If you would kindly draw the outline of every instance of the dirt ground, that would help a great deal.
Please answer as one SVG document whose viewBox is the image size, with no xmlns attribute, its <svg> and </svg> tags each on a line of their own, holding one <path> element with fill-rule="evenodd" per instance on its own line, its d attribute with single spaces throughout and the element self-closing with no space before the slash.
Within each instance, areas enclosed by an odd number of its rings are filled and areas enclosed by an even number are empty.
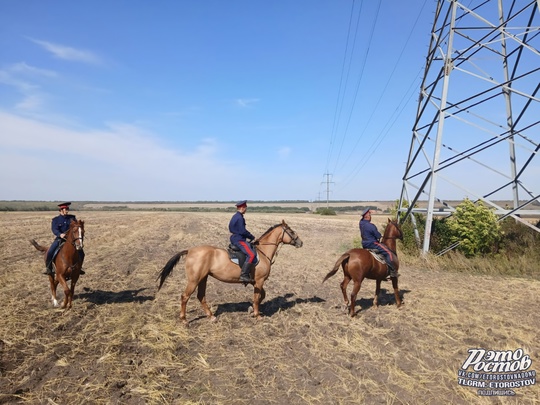
<svg viewBox="0 0 540 405">
<path fill-rule="evenodd" d="M 343 311 L 340 289 L 341 271 L 322 285 L 323 278 L 358 235 L 358 217 L 352 216 L 323 217 L 311 214 L 249 214 L 245 214 L 248 228 L 256 237 L 284 218 L 305 243 L 301 249 L 282 245 L 265 286 L 267 296 L 261 307 L 265 317 L 257 322 L 250 314 L 253 288 L 209 279 L 206 297 L 218 321 L 207 320 L 194 294 L 188 304 L 188 328 L 179 323 L 180 295 L 184 285 L 184 269 L 182 260 L 158 293 L 156 276 L 169 258 L 181 250 L 202 244 L 226 247 L 230 214 L 214 213 L 112 212 L 73 212 L 86 222 L 86 273 L 78 282 L 72 310 L 65 313 L 52 307 L 41 256 L 27 241 L 32 238 L 45 245 L 52 241 L 50 227 L 51 213 L 0 213 L 0 403 L 59 404 L 411 404 L 540 404 L 539 384 L 514 388 L 514 396 L 482 396 L 477 388 L 458 384 L 458 372 L 473 348 L 530 355 L 529 374 L 538 369 L 540 350 L 538 303 L 540 282 L 534 280 L 441 272 L 426 263 L 412 262 L 401 256 L 400 287 L 405 305 L 396 309 L 390 283 L 385 283 L 380 307 L 372 307 L 375 281 L 365 280 L 357 300 L 357 317 L 351 318 Z M 373 218 L 380 230 L 387 217 Z"/>
</svg>

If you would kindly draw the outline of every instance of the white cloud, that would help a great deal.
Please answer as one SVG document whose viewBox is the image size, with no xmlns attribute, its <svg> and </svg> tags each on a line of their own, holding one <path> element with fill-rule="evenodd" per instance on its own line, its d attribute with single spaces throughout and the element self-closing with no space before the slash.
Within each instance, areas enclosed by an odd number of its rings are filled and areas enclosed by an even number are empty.
<svg viewBox="0 0 540 405">
<path fill-rule="evenodd" d="M 239 98 L 241 99 L 236 99 L 236 104 L 241 107 L 244 108 L 250 107 L 260 101 L 260 99 L 253 98 L 251 99 L 245 99 Z"/>
<path fill-rule="evenodd" d="M 202 140 L 196 148 L 191 150 L 172 149 L 160 143 L 154 135 L 132 125 L 114 124 L 103 130 L 75 130 L 22 117 L 0 111 L 0 142 L 2 146 L 0 153 L 0 199 L 10 199 L 53 200 L 65 198 L 79 200 L 194 200 L 233 199 L 245 192 L 245 184 L 234 181 L 237 172 L 243 168 L 220 157 L 220 143 L 210 138 Z M 248 172 L 246 181 L 255 181 L 257 174 Z"/>
<path fill-rule="evenodd" d="M 33 42 L 39 45 L 52 54 L 57 58 L 72 61 L 81 62 L 95 64 L 101 64 L 102 62 L 101 58 L 93 52 L 86 50 L 78 49 L 62 45 L 40 40 L 30 39 Z"/>
<path fill-rule="evenodd" d="M 22 92 L 29 92 L 39 87 L 26 81 L 20 79 L 16 77 L 8 70 L 0 70 L 0 82 L 6 85 L 11 86 Z"/>
<path fill-rule="evenodd" d="M 57 77 L 57 73 L 53 71 L 44 69 L 36 68 L 38 67 L 31 66 L 24 62 L 20 62 L 12 65 L 9 67 L 9 71 L 19 74 L 35 76 L 53 77 Z"/>
<path fill-rule="evenodd" d="M 38 109 L 42 106 L 43 102 L 43 98 L 39 95 L 35 94 L 31 95 L 29 95 L 26 97 L 21 101 L 17 103 L 15 107 L 19 110 L 33 111 Z"/>
<path fill-rule="evenodd" d="M 280 157 L 281 158 L 286 158 L 291 154 L 292 150 L 290 147 L 283 147 L 278 150 L 278 154 Z"/>
</svg>

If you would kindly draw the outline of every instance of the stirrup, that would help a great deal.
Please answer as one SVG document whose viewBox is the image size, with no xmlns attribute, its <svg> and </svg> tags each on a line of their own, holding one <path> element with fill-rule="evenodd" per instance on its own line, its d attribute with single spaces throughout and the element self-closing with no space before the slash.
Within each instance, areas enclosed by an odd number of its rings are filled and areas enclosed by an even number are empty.
<svg viewBox="0 0 540 405">
<path fill-rule="evenodd" d="M 255 280 L 249 277 L 250 276 L 244 277 L 240 276 L 239 280 L 241 283 L 248 284 L 248 283 L 250 284 L 254 282 Z"/>
</svg>

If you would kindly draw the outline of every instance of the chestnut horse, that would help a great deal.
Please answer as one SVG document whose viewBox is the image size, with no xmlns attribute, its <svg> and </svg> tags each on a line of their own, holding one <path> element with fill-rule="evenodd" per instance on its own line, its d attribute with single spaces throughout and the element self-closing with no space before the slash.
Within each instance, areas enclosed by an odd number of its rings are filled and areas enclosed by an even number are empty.
<svg viewBox="0 0 540 405">
<path fill-rule="evenodd" d="M 72 220 L 66 234 L 65 241 L 53 261 L 55 274 L 48 276 L 49 278 L 53 306 L 57 308 L 58 302 L 56 292 L 59 282 L 64 290 L 64 298 L 62 308 L 66 310 L 71 308 L 75 287 L 79 277 L 82 264 L 79 255 L 79 250 L 83 249 L 84 237 L 84 221 L 80 220 Z M 44 254 L 44 260 L 46 261 L 46 255 L 48 248 L 40 245 L 33 239 L 30 242 L 35 248 Z M 68 287 L 67 280 L 71 279 L 71 285 Z"/>
<path fill-rule="evenodd" d="M 161 270 L 157 278 L 159 281 L 158 292 L 169 275 L 182 257 L 186 255 L 185 264 L 185 269 L 187 284 L 181 298 L 180 320 L 187 326 L 186 313 L 186 305 L 193 292 L 197 287 L 197 296 L 207 317 L 213 320 L 216 319 L 209 308 L 205 297 L 207 281 L 209 275 L 220 281 L 228 283 L 240 283 L 239 279 L 241 270 L 240 266 L 231 261 L 227 250 L 207 245 L 203 245 L 184 250 L 172 257 Z M 263 286 L 270 274 L 271 266 L 274 262 L 274 257 L 281 244 L 288 244 L 299 248 L 304 244 L 296 233 L 283 220 L 282 223 L 272 226 L 260 237 L 254 241 L 259 257 L 259 262 L 255 268 L 253 276 L 254 282 L 253 315 L 257 319 L 261 318 L 259 307 L 266 294 Z"/>
<path fill-rule="evenodd" d="M 345 302 L 345 306 L 349 308 L 349 315 L 354 318 L 355 314 L 355 306 L 356 298 L 364 278 L 376 280 L 376 289 L 374 301 L 374 305 L 378 307 L 378 299 L 380 292 L 380 287 L 383 280 L 387 281 L 388 270 L 387 265 L 377 261 L 368 250 L 355 248 L 346 252 L 338 259 L 333 268 L 324 278 L 323 283 L 337 272 L 340 266 L 343 268 L 344 278 L 340 285 Z M 399 269 L 399 263 L 396 251 L 396 239 L 403 239 L 403 234 L 397 222 L 388 219 L 388 223 L 381 241 L 396 254 L 394 263 L 396 271 Z M 391 277 L 396 303 L 398 308 L 403 304 L 399 293 L 397 277 Z M 347 286 L 352 279 L 354 283 L 350 298 L 350 307 L 347 292 Z"/>
</svg>

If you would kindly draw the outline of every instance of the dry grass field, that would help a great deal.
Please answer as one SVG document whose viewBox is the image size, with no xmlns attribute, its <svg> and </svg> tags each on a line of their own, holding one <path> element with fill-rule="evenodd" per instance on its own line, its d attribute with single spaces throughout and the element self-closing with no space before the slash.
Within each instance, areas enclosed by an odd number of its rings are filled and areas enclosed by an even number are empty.
<svg viewBox="0 0 540 405">
<path fill-rule="evenodd" d="M 247 226 L 257 237 L 284 218 L 304 242 L 303 248 L 281 247 L 265 287 L 267 296 L 261 307 L 265 317 L 257 322 L 249 313 L 253 288 L 208 280 L 207 299 L 218 320 L 211 323 L 204 315 L 195 296 L 188 303 L 189 328 L 179 322 L 180 295 L 184 285 L 183 260 L 158 294 L 155 277 L 169 258 L 180 250 L 201 244 L 227 246 L 229 213 L 73 212 L 86 222 L 86 274 L 78 282 L 72 310 L 65 314 L 52 307 L 41 256 L 27 241 L 33 237 L 42 244 L 51 243 L 50 222 L 53 213 L 0 213 L 0 403 L 43 404 L 443 404 L 540 404 L 539 385 L 515 389 L 516 397 L 482 397 L 475 388 L 460 386 L 457 381 L 458 370 L 468 356 L 468 349 L 509 350 L 523 349 L 533 359 L 531 370 L 538 370 L 540 350 L 538 303 L 540 281 L 439 271 L 428 263 L 410 262 L 402 258 L 400 284 L 405 306 L 396 309 L 390 283 L 384 283 L 382 306 L 372 307 L 375 282 L 365 280 L 357 300 L 358 315 L 350 319 L 343 310 L 340 290 L 341 272 L 322 285 L 322 280 L 341 253 L 350 247 L 358 232 L 356 216 L 338 216 L 254 214 L 246 213 Z M 378 217 L 373 220 L 380 227 L 387 217 Z"/>
</svg>

